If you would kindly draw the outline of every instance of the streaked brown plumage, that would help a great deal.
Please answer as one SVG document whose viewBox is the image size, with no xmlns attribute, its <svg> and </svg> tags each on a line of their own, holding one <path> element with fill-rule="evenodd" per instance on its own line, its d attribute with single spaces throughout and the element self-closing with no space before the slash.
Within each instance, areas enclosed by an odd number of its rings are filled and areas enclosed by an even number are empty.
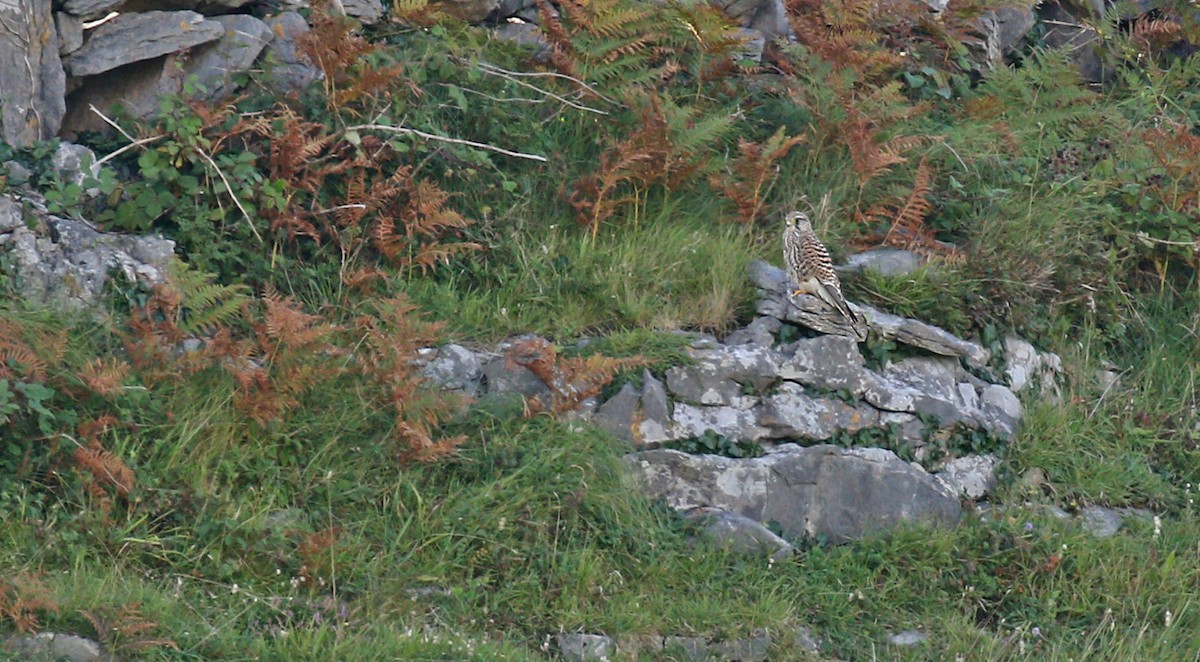
<svg viewBox="0 0 1200 662">
<path fill-rule="evenodd" d="M 849 323 L 856 334 L 864 338 L 864 321 L 850 309 L 841 291 L 840 284 L 827 249 L 813 231 L 810 219 L 802 212 L 792 211 L 785 218 L 786 225 L 783 238 L 785 266 L 789 277 L 796 288 L 791 295 L 806 293 L 817 297 L 838 311 Z"/>
</svg>

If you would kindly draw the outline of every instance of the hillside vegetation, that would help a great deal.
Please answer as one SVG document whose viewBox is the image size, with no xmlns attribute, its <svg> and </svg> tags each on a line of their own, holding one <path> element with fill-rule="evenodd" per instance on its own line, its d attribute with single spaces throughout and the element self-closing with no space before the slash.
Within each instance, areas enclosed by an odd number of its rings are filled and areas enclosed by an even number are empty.
<svg viewBox="0 0 1200 662">
<path fill-rule="evenodd" d="M 773 46 L 761 64 L 741 59 L 735 32 L 713 9 L 612 0 L 565 0 L 560 18 L 539 4 L 549 47 L 543 57 L 411 2 L 396 3 L 390 21 L 370 29 L 316 12 L 308 51 L 325 72 L 324 83 L 285 99 L 251 86 L 235 103 L 212 107 L 169 97 L 153 121 L 115 120 L 142 145 L 113 157 L 90 203 L 48 167 L 51 143 L 18 152 L 0 144 L 0 159 L 26 164 L 34 185 L 57 213 L 81 214 L 112 231 L 160 232 L 176 241 L 184 266 L 154 292 L 116 285 L 99 314 L 33 310 L 9 295 L 15 285 L 0 274 L 0 633 L 78 631 L 133 659 L 539 660 L 552 654 L 552 634 L 574 631 L 737 638 L 763 629 L 773 635 L 772 659 L 1184 659 L 1200 649 L 1200 524 L 1192 489 L 1200 484 L 1197 235 L 1200 230 L 1200 59 L 1173 55 L 1194 30 L 1185 1 L 1140 28 L 1113 16 L 1101 48 L 1115 75 L 1102 86 L 1085 86 L 1070 58 L 1031 41 L 1009 65 L 980 75 L 962 42 L 981 7 L 954 6 L 935 21 L 922 4 L 881 9 L 860 0 L 789 0 L 797 43 Z M 779 263 L 782 212 L 829 198 L 817 228 L 837 257 L 874 245 L 910 248 L 929 260 L 911 276 L 847 278 L 848 297 L 991 343 L 1013 331 L 1065 357 L 1063 400 L 1030 399 L 1024 429 L 1006 449 L 998 510 L 946 532 L 917 527 L 836 548 L 812 544 L 786 565 L 731 555 L 702 541 L 667 508 L 636 496 L 617 469 L 625 445 L 597 429 L 512 405 L 477 406 L 429 388 L 412 362 L 418 349 L 449 340 L 485 344 L 530 331 L 566 346 L 583 336 L 606 337 L 599 351 L 668 365 L 681 357 L 672 329 L 725 333 L 752 319 L 754 293 L 745 268 L 755 258 Z M 1102 540 L 1053 515 L 1094 504 L 1154 511 Z M 80 138 L 103 156 L 130 144 L 121 134 Z M 892 648 L 888 633 L 924 630 L 925 644 Z M 801 626 L 822 640 L 819 654 L 789 645 Z M 1122 379 L 1106 387 L 1095 374 L 1113 366 Z M 622 364 L 595 362 L 609 376 Z"/>
</svg>

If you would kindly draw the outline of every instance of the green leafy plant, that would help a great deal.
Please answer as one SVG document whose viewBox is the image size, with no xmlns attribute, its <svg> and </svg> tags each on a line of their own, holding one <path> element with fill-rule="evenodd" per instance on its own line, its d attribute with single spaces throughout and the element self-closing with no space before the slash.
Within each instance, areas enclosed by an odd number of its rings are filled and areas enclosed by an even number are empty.
<svg viewBox="0 0 1200 662">
<path fill-rule="evenodd" d="M 733 440 L 712 430 L 707 430 L 699 436 L 664 443 L 662 447 L 681 451 L 690 454 L 710 454 L 733 458 L 751 458 L 763 456 L 766 452 L 761 445 L 754 442 Z"/>
</svg>

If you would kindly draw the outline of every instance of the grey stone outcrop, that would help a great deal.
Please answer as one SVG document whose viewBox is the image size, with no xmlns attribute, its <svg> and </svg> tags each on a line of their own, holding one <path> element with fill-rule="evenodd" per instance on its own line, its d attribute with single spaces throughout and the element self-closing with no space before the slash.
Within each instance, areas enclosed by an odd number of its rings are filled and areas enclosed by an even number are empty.
<svg viewBox="0 0 1200 662">
<path fill-rule="evenodd" d="M 665 449 L 637 452 L 627 457 L 627 464 L 645 492 L 679 510 L 712 506 L 761 522 L 776 521 L 787 539 L 814 537 L 838 544 L 905 522 L 922 521 L 942 525 L 956 525 L 962 511 L 957 497 L 943 483 L 917 466 L 903 461 L 889 451 L 878 449 L 846 449 L 827 445 L 810 447 L 785 446 L 763 457 L 737 460 L 718 456 L 692 455 Z"/>
<path fill-rule="evenodd" d="M 189 49 L 221 38 L 225 32 L 221 24 L 192 11 L 149 11 L 151 12 L 121 14 L 94 29 L 80 48 L 65 58 L 64 63 L 67 73 L 73 76 L 88 76 L 103 73 L 127 64 L 151 59 Z"/>
<path fill-rule="evenodd" d="M 151 284 L 164 282 L 173 254 L 174 242 L 157 237 L 108 234 L 99 231 L 84 221 L 59 217 L 49 214 L 40 200 L 34 197 L 17 198 L 0 194 L 0 250 L 8 250 L 13 264 L 12 274 L 23 298 L 38 303 L 74 309 L 87 307 L 97 303 L 111 271 L 116 270 L 132 282 Z"/>
</svg>

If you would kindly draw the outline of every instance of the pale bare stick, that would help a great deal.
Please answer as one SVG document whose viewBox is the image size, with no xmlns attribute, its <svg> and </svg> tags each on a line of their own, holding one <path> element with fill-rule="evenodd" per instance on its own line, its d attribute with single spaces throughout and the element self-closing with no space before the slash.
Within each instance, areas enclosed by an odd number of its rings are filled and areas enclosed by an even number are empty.
<svg viewBox="0 0 1200 662">
<path fill-rule="evenodd" d="M 137 140 L 122 147 L 95 162 L 94 166 L 99 166 L 127 151 L 167 137 L 164 135 L 159 135 Z"/>
<path fill-rule="evenodd" d="M 604 95 L 585 82 L 577 78 L 568 75 L 555 72 L 518 72 L 504 69 L 495 65 L 484 62 L 478 63 L 481 68 L 489 69 L 506 74 L 510 76 L 521 77 L 548 77 L 564 79 L 575 83 L 600 98 L 608 102 L 618 106 L 623 106 L 623 104 Z"/>
<path fill-rule="evenodd" d="M 465 145 L 499 153 L 514 157 L 543 162 L 549 161 L 545 156 L 512 151 L 488 144 L 467 140 L 442 136 L 404 127 L 398 127 L 376 124 L 367 124 L 348 127 L 341 132 L 343 133 L 351 131 L 376 131 L 401 134 L 411 134 L 429 140 Z"/>
<path fill-rule="evenodd" d="M 124 136 L 127 139 L 132 142 L 136 142 L 136 140 L 118 124 L 98 110 L 93 104 L 89 104 L 90 111 L 97 115 L 105 122 L 111 126 Z"/>
<path fill-rule="evenodd" d="M 212 157 L 197 146 L 193 146 L 196 151 L 216 172 L 221 180 L 234 203 L 242 214 L 254 235 L 260 243 L 265 243 L 262 237 L 255 226 L 250 216 L 231 186 L 225 175 Z"/>
<path fill-rule="evenodd" d="M 498 76 L 515 84 L 535 91 L 540 94 L 554 99 L 576 109 L 603 115 L 610 114 L 605 111 L 584 105 L 521 80 L 517 77 L 520 72 L 512 72 L 484 63 L 479 63 L 479 69 L 485 73 Z M 574 81 L 578 82 L 592 92 L 592 90 L 580 81 L 567 77 Z M 607 101 L 608 99 L 597 93 L 596 94 Z"/>
</svg>

